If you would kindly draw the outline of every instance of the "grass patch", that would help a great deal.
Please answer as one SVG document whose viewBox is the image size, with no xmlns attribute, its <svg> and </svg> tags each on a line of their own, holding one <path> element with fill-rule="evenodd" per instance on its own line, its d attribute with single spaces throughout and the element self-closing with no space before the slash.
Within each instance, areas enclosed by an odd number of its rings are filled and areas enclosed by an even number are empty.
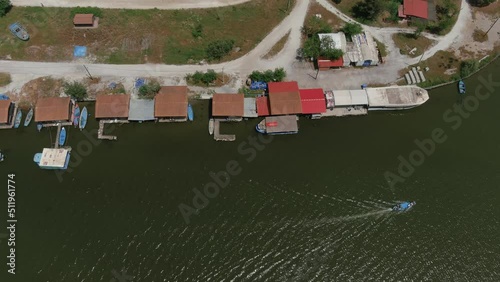
<svg viewBox="0 0 500 282">
<path fill-rule="evenodd" d="M 484 32 L 478 29 L 475 29 L 473 33 L 473 37 L 474 41 L 479 42 L 483 42 L 488 41 L 488 35 Z"/>
<path fill-rule="evenodd" d="M 286 43 L 288 40 L 290 33 L 290 31 L 285 35 L 271 48 L 267 54 L 262 57 L 265 59 L 269 59 L 273 57 L 279 53 L 284 47 Z"/>
<path fill-rule="evenodd" d="M 9 73 L 0 73 L 0 87 L 5 86 L 11 83 L 12 81 L 11 82 L 11 77 Z"/>
<path fill-rule="evenodd" d="M 383 43 L 374 38 L 375 43 L 376 42 L 378 50 L 379 50 L 381 57 L 386 57 L 388 54 L 386 45 Z"/>
<path fill-rule="evenodd" d="M 70 15 L 78 8 L 36 7 L 13 7 L 5 17 L 0 18 L 0 26 L 6 26 L 18 20 L 30 33 L 30 40 L 26 42 L 17 39 L 11 34 L 7 32 L 0 33 L 0 56 L 10 55 L 13 60 L 48 61 L 67 61 L 73 59 L 72 52 L 75 45 L 87 46 L 88 53 L 96 58 L 96 62 L 121 64 L 152 63 L 183 64 L 197 62 L 206 58 L 205 49 L 211 41 L 233 39 L 240 52 L 231 52 L 221 60 L 232 60 L 249 52 L 287 15 L 288 0 L 254 0 L 243 4 L 219 8 L 184 10 L 161 10 L 155 9 L 145 10 L 99 9 L 100 20 L 98 29 L 74 29 Z M 197 31 L 196 38 L 193 34 L 193 29 Z M 296 1 L 291 1 L 292 6 Z"/>
<path fill-rule="evenodd" d="M 327 22 L 333 29 L 339 29 L 343 26 L 345 22 L 337 16 L 326 9 L 315 1 L 312 1 L 309 7 L 309 9 L 306 16 L 306 20 L 317 14 L 321 15 L 321 18 Z M 346 2 L 350 2 L 352 1 L 348 1 Z M 333 4 L 336 6 L 338 5 Z"/>
<path fill-rule="evenodd" d="M 397 33 L 393 35 L 393 40 L 398 48 L 400 49 L 401 54 L 407 55 L 411 57 L 416 57 L 422 55 L 433 43 L 433 41 L 423 36 L 418 36 L 420 37 L 415 38 L 413 34 L 403 33 Z M 412 54 L 408 53 L 414 48 L 418 49 Z"/>
<path fill-rule="evenodd" d="M 435 85 L 441 84 L 450 81 L 459 79 L 460 66 L 461 62 L 458 58 L 456 58 L 453 52 L 445 51 L 438 51 L 435 55 L 420 63 L 413 66 L 420 66 L 423 71 L 424 75 L 427 81 L 418 85 L 424 87 L 429 87 Z M 429 67 L 429 71 L 423 70 L 427 67 Z M 411 69 L 412 65 L 407 69 Z"/>
</svg>

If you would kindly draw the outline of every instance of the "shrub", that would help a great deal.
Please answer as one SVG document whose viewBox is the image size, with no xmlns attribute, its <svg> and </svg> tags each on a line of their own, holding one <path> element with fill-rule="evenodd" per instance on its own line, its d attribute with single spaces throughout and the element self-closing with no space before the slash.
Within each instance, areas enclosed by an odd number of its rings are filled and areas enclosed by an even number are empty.
<svg viewBox="0 0 500 282">
<path fill-rule="evenodd" d="M 193 74 L 189 74 L 186 76 L 186 80 L 191 84 L 196 85 L 209 85 L 217 80 L 218 75 L 215 71 L 210 69 L 205 73 L 198 71 L 197 71 Z"/>
<path fill-rule="evenodd" d="M 469 0 L 469 2 L 471 5 L 481 7 L 486 6 L 496 1 L 497 0 Z"/>
<path fill-rule="evenodd" d="M 143 99 L 153 99 L 158 92 L 160 91 L 161 87 L 159 83 L 155 81 L 153 81 L 143 85 L 139 88 L 139 97 Z"/>
<path fill-rule="evenodd" d="M 231 51 L 234 45 L 234 40 L 230 39 L 228 40 L 222 40 L 216 41 L 209 43 L 206 49 L 206 53 L 209 60 L 213 60 L 215 59 L 219 60 L 226 55 Z"/>
<path fill-rule="evenodd" d="M 11 9 L 12 5 L 10 1 L 11 0 L 0 0 L 0 17 L 1 17 L 5 16 L 10 9 Z"/>
<path fill-rule="evenodd" d="M 68 95 L 77 100 L 81 100 L 85 98 L 87 95 L 87 90 L 85 86 L 81 83 L 74 81 L 76 82 L 69 83 L 65 83 L 64 86 L 64 92 Z"/>
<path fill-rule="evenodd" d="M 102 14 L 103 14 L 101 9 L 97 7 L 79 7 L 79 6 L 72 9 L 71 8 L 70 18 L 73 19 L 76 13 L 77 14 L 92 14 L 96 17 L 102 18 Z"/>
<path fill-rule="evenodd" d="M 203 33 L 203 25 L 201 23 L 197 23 L 193 28 L 191 32 L 192 32 L 192 36 L 196 38 L 201 37 Z"/>
<path fill-rule="evenodd" d="M 273 71 L 274 70 L 267 70 L 263 72 L 259 71 L 253 71 L 249 76 L 252 81 L 274 82 L 276 82 L 283 81 L 286 76 L 286 71 L 282 68 L 277 68 Z"/>
<path fill-rule="evenodd" d="M 370 22 L 375 20 L 379 15 L 382 10 L 382 5 L 381 0 L 364 0 L 362 1 L 357 3 L 352 9 L 353 15 L 357 18 L 361 19 L 361 20 L 366 22 L 366 21 Z"/>
<path fill-rule="evenodd" d="M 319 33 L 331 33 L 332 29 L 330 25 L 324 20 L 315 16 L 314 16 L 310 18 L 309 19 L 306 24 L 302 27 L 302 31 L 305 36 L 310 37 L 316 36 Z"/>
<path fill-rule="evenodd" d="M 479 65 L 477 61 L 475 60 L 468 60 L 466 61 L 462 61 L 461 65 L 460 66 L 460 76 L 463 78 L 468 76 L 475 72 L 478 69 Z"/>
</svg>

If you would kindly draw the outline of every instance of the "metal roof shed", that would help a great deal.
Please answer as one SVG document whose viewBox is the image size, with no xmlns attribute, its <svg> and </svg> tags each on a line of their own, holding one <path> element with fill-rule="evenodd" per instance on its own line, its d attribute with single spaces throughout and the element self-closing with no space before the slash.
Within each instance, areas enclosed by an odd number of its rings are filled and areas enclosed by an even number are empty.
<svg viewBox="0 0 500 282">
<path fill-rule="evenodd" d="M 337 91 L 333 91 L 335 106 L 351 106 L 364 105 L 368 105 L 368 98 L 365 90 L 335 90 Z"/>
<path fill-rule="evenodd" d="M 256 99 L 254 98 L 244 98 L 244 117 L 258 117 L 257 110 Z"/>
<path fill-rule="evenodd" d="M 131 99 L 130 102 L 130 107 L 128 120 L 131 121 L 146 121 L 155 120 L 154 111 L 154 100 L 138 99 Z"/>
</svg>

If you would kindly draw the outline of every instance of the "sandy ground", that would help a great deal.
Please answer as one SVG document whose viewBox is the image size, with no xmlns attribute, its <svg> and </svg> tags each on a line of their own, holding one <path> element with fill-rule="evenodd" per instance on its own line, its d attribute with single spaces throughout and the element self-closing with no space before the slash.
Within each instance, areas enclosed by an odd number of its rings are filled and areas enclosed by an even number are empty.
<svg viewBox="0 0 500 282">
<path fill-rule="evenodd" d="M 151 9 L 155 8 L 162 9 L 184 9 L 205 8 L 209 8 L 239 4 L 251 1 L 249 0 L 139 0 L 79 0 L 41 0 L 37 1 L 29 0 L 11 0 L 11 3 L 15 6 L 36 6 L 57 7 L 78 7 L 76 6 L 85 7 L 90 6 L 104 8 L 142 9 Z"/>
<path fill-rule="evenodd" d="M 159 77 L 172 85 L 177 85 L 185 83 L 184 78 L 186 74 L 209 69 L 230 74 L 234 77 L 231 83 L 215 91 L 236 92 L 248 75 L 254 70 L 263 70 L 284 67 L 288 74 L 287 80 L 297 80 L 301 87 L 321 87 L 325 89 L 358 89 L 362 83 L 383 84 L 392 83 L 399 79 L 399 71 L 410 65 L 417 63 L 420 57 L 412 58 L 401 54 L 392 40 L 392 34 L 399 32 L 411 32 L 411 29 L 399 28 L 379 28 L 364 26 L 373 36 L 386 44 L 389 54 L 386 58 L 386 63 L 376 67 L 359 69 L 355 68 L 327 71 L 317 73 L 310 63 L 299 62 L 295 59 L 297 50 L 300 46 L 301 40 L 301 28 L 307 13 L 307 9 L 311 0 L 297 0 L 296 5 L 289 15 L 259 44 L 250 52 L 244 56 L 231 62 L 209 65 L 158 65 L 154 64 L 128 65 L 85 64 L 92 75 L 98 77 L 103 77 L 109 80 L 126 80 L 126 84 L 132 83 L 135 77 Z M 64 63 L 51 63 L 8 61 L 0 61 L 0 72 L 8 72 L 13 74 L 13 83 L 4 88 L 0 88 L 0 93 L 10 91 L 18 94 L 20 85 L 34 77 L 49 76 L 63 77 L 70 80 L 76 80 L 83 79 L 87 74 L 83 64 L 78 62 Z M 457 52 L 463 47 L 473 51 L 480 47 L 490 51 L 498 42 L 499 22 L 490 33 L 488 41 L 483 43 L 478 43 L 471 40 L 474 26 L 469 24 L 472 20 L 472 12 L 468 4 L 463 0 L 462 7 L 457 23 L 446 36 L 438 36 L 426 34 L 423 35 L 438 42 L 424 53 L 423 59 L 429 58 L 439 51 L 451 48 Z M 261 59 L 283 35 L 291 31 L 289 38 L 282 51 L 269 60 Z M 347 21 L 353 21 L 339 11 L 327 0 L 317 0 L 317 2 L 333 13 Z M 485 31 L 494 20 L 485 16 L 482 19 L 480 15 L 475 20 L 478 27 Z"/>
</svg>

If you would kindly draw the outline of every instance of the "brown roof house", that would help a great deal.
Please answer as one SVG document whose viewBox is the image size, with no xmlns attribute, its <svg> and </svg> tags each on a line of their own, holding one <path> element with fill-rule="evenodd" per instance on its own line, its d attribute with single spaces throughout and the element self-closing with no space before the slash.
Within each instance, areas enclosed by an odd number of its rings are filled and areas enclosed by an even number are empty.
<svg viewBox="0 0 500 282">
<path fill-rule="evenodd" d="M 217 93 L 213 95 L 212 102 L 212 116 L 217 117 L 225 117 L 231 120 L 241 120 L 244 114 L 244 94 L 227 94 Z"/>
<path fill-rule="evenodd" d="M 96 97 L 96 101 L 95 116 L 98 119 L 126 119 L 129 117 L 130 99 L 130 95 L 126 94 L 107 95 L 103 94 Z"/>
<path fill-rule="evenodd" d="M 94 16 L 93 14 L 75 14 L 74 18 L 73 19 L 73 23 L 75 28 L 97 28 L 98 24 L 99 18 Z"/>
<path fill-rule="evenodd" d="M 269 98 L 270 107 L 271 115 L 279 115 L 298 114 L 302 114 L 302 106 L 300 94 L 297 82 L 294 81 L 290 82 L 272 82 L 268 84 Z"/>
<path fill-rule="evenodd" d="M 64 123 L 67 122 L 71 122 L 71 118 L 72 104 L 69 97 L 50 97 L 46 98 L 39 98 L 36 104 L 35 111 L 35 122 L 60 122 Z"/>
<path fill-rule="evenodd" d="M 0 126 L 10 125 L 12 123 L 13 117 L 13 113 L 15 106 L 16 105 L 9 100 L 0 100 Z"/>
<path fill-rule="evenodd" d="M 188 90 L 187 86 L 163 86 L 155 97 L 154 115 L 160 122 L 179 121 L 187 121 L 188 96 Z"/>
</svg>

